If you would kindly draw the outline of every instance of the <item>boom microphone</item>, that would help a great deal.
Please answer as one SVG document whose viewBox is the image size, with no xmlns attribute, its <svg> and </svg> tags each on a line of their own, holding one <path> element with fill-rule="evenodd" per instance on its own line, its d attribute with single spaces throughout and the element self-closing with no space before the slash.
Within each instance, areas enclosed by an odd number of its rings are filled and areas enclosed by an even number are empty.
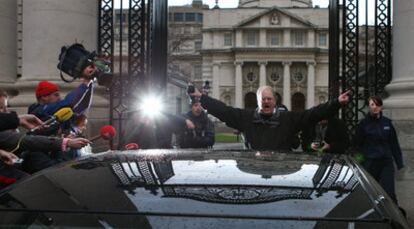
<svg viewBox="0 0 414 229">
<path fill-rule="evenodd" d="M 35 131 L 46 125 L 49 125 L 57 121 L 61 123 L 66 121 L 70 119 L 73 115 L 74 114 L 72 109 L 68 107 L 65 107 L 58 110 L 58 111 L 54 113 L 52 117 L 45 121 L 43 124 L 32 129 L 29 131 L 31 132 Z"/>
<path fill-rule="evenodd" d="M 100 138 L 103 138 L 105 140 L 109 140 L 113 138 L 116 134 L 116 131 L 114 127 L 110 125 L 106 125 L 100 128 L 100 134 L 89 139 L 91 142 L 96 140 Z"/>
</svg>

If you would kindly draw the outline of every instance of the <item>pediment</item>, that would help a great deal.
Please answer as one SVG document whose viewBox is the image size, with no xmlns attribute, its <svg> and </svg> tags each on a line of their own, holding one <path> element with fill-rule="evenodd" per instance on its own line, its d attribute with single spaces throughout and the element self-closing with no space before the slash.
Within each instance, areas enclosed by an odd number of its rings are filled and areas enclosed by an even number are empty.
<svg viewBox="0 0 414 229">
<path fill-rule="evenodd" d="M 286 10 L 277 7 L 273 7 L 272 9 L 266 10 L 255 15 L 242 21 L 234 27 L 237 28 L 262 27 L 293 27 L 304 28 L 315 27 L 315 25 L 303 18 Z"/>
</svg>

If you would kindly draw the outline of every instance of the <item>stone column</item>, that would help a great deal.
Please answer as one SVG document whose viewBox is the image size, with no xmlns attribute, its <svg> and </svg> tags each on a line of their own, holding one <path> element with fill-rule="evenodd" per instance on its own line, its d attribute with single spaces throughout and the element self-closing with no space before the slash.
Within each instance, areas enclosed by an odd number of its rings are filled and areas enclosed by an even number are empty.
<svg viewBox="0 0 414 229">
<path fill-rule="evenodd" d="M 263 61 L 259 62 L 260 69 L 259 82 L 259 86 L 263 86 L 266 85 L 266 68 L 267 62 Z"/>
<path fill-rule="evenodd" d="M 242 99 L 242 90 L 243 86 L 242 79 L 242 67 L 243 63 L 241 62 L 236 61 L 234 64 L 235 64 L 235 107 L 242 108 L 243 104 Z"/>
<path fill-rule="evenodd" d="M 51 80 L 60 81 L 59 72 L 56 67 L 58 62 L 58 56 L 63 45 L 69 45 L 76 42 L 82 43 L 87 50 L 96 50 L 97 46 L 97 29 L 98 1 L 72 0 L 59 1 L 41 0 L 31 1 L 33 0 L 23 0 L 23 21 L 22 76 L 21 80 Z"/>
<path fill-rule="evenodd" d="M 414 1 L 398 1 L 398 4 L 394 4 L 393 20 L 394 24 L 392 32 L 393 32 L 393 78 L 391 83 L 387 85 L 386 89 L 390 95 L 384 102 L 384 113 L 392 119 L 397 131 L 401 146 L 404 149 L 414 149 L 414 119 L 413 112 L 414 114 L 414 66 L 413 62 L 414 58 L 414 46 L 411 44 L 414 39 Z"/>
<path fill-rule="evenodd" d="M 17 70 L 17 0 L 6 0 L 1 2 L 0 7 L 0 30 L 2 35 L 0 37 L 0 83 L 11 83 L 16 80 Z"/>
<path fill-rule="evenodd" d="M 266 29 L 261 29 L 259 35 L 259 47 L 266 47 L 267 45 L 267 38 Z"/>
<path fill-rule="evenodd" d="M 315 104 L 315 62 L 307 62 L 308 69 L 307 88 L 307 103 L 306 107 L 309 108 L 313 107 Z"/>
<path fill-rule="evenodd" d="M 285 29 L 283 32 L 283 47 L 291 47 L 291 38 L 290 33 L 291 33 L 290 29 Z"/>
<path fill-rule="evenodd" d="M 213 48 L 216 49 L 221 48 L 222 43 L 223 45 L 221 34 L 220 32 L 213 32 Z"/>
<path fill-rule="evenodd" d="M 308 30 L 307 37 L 308 39 L 306 47 L 308 47 L 312 48 L 316 46 L 315 41 L 315 31 L 313 30 Z"/>
<path fill-rule="evenodd" d="M 212 85 L 213 83 L 212 90 L 212 97 L 218 99 L 220 99 L 220 92 L 219 88 L 220 82 L 220 63 L 218 62 L 214 62 L 213 65 L 213 80 Z"/>
<path fill-rule="evenodd" d="M 291 62 L 283 62 L 284 69 L 283 78 L 283 103 L 290 111 L 291 109 L 291 89 L 290 87 L 291 83 L 290 70 Z"/>
<path fill-rule="evenodd" d="M 236 36 L 235 43 L 236 41 L 235 47 L 241 47 L 243 46 L 242 39 L 243 41 L 242 36 L 242 30 L 237 30 L 236 32 Z"/>
</svg>

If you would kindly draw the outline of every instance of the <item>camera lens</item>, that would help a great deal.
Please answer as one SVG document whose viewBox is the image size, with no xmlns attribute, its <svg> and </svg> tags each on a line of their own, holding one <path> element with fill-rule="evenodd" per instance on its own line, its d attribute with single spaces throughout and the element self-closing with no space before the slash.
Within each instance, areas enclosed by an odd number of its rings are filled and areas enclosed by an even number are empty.
<svg viewBox="0 0 414 229">
<path fill-rule="evenodd" d="M 187 93 L 190 94 L 195 92 L 195 87 L 193 85 L 189 85 L 187 89 Z"/>
</svg>

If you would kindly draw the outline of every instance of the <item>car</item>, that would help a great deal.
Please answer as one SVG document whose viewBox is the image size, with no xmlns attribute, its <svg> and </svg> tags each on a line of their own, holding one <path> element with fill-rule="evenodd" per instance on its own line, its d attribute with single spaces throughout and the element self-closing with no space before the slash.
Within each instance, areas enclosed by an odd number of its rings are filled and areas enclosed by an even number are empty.
<svg viewBox="0 0 414 229">
<path fill-rule="evenodd" d="M 405 228 L 409 228 L 408 223 L 397 207 L 372 177 L 369 176 L 353 158 L 347 155 L 324 154 L 320 155 L 313 153 L 241 150 L 183 150 L 179 149 L 165 150 L 152 150 L 108 151 L 58 165 L 35 174 L 7 188 L 0 193 L 0 228 L 210 228 Z"/>
</svg>

